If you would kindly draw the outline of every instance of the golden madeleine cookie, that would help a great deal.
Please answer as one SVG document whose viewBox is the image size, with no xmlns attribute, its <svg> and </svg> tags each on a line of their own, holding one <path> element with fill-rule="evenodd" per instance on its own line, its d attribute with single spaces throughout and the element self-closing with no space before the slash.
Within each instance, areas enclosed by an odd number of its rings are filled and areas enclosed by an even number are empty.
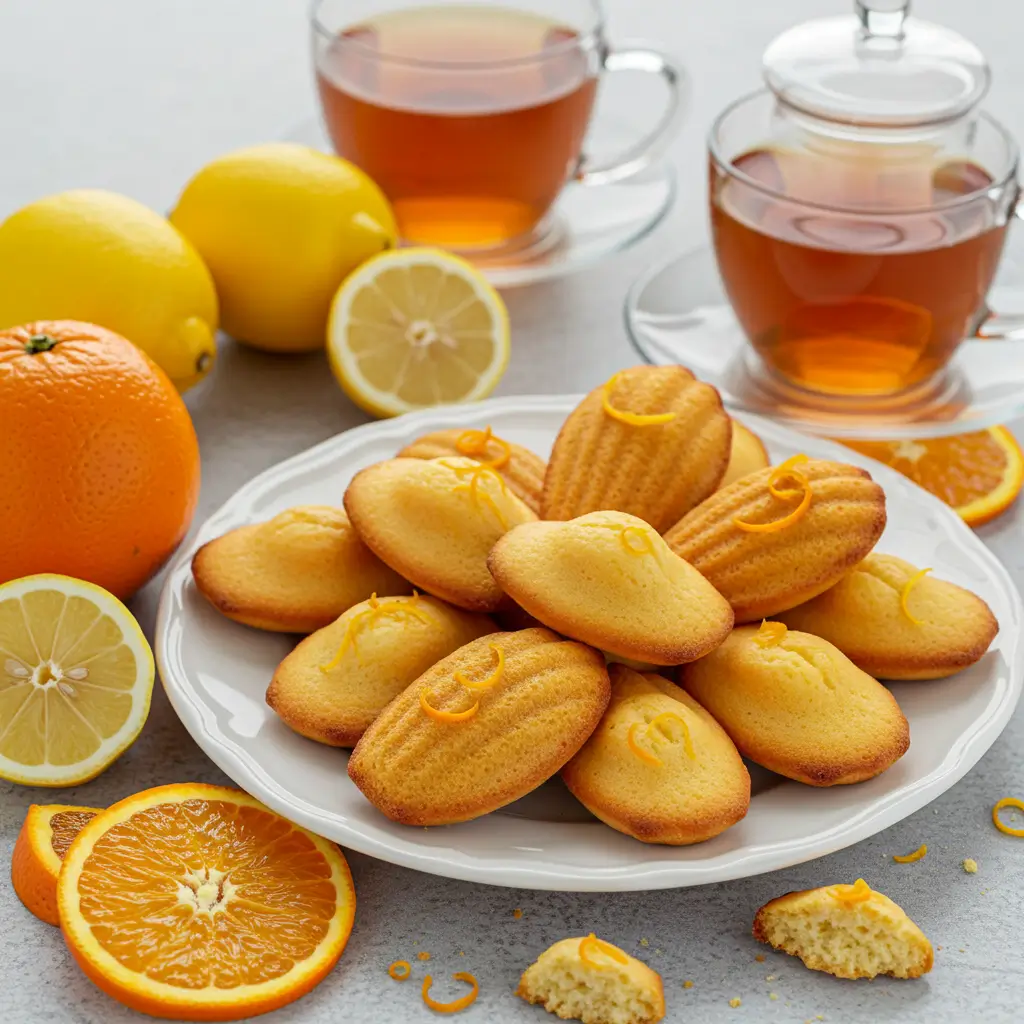
<svg viewBox="0 0 1024 1024">
<path fill-rule="evenodd" d="M 673 551 L 700 571 L 731 604 L 738 622 L 748 622 L 774 615 L 806 601 L 834 585 L 874 547 L 886 523 L 884 492 L 866 471 L 852 466 L 798 456 L 777 467 L 750 474 L 715 493 L 676 524 L 664 537 Z"/>
<path fill-rule="evenodd" d="M 607 706 L 611 687 L 602 656 L 585 645 L 565 640 L 545 628 L 495 634 L 472 641 L 430 668 L 389 704 L 365 732 L 349 759 L 348 775 L 372 804 L 389 818 L 410 825 L 441 825 L 474 819 L 522 797 L 559 771 L 590 735 Z"/>
<path fill-rule="evenodd" d="M 723 488 L 743 477 L 770 466 L 771 460 L 761 439 L 736 419 L 732 421 L 732 437 L 730 455 L 726 471 L 719 485 L 719 489 Z"/>
<path fill-rule="evenodd" d="M 681 685 L 715 717 L 744 756 L 778 774 L 814 786 L 849 784 L 869 779 L 886 770 L 906 752 L 910 744 L 909 725 L 892 694 L 827 641 L 807 633 L 788 630 L 782 623 L 766 622 L 760 626 L 738 627 L 715 652 L 681 670 Z"/>
<path fill-rule="evenodd" d="M 566 938 L 557 942 L 543 952 L 521 977 L 515 994 L 532 1004 L 536 1004 L 562 1019 L 574 1019 L 586 1024 L 658 1024 L 666 1013 L 662 979 L 652 968 L 592 934 L 586 936 Z"/>
<path fill-rule="evenodd" d="M 732 426 L 717 391 L 680 366 L 642 366 L 619 372 L 604 385 L 591 392 L 566 419 L 554 444 L 545 478 L 540 518 L 550 520 L 568 520 L 592 511 L 615 510 L 638 516 L 662 533 L 716 489 L 726 470 L 730 452 Z"/>
<path fill-rule="evenodd" d="M 944 580 L 934 578 L 928 569 L 920 569 L 898 557 L 873 552 L 829 590 L 777 617 L 791 628 L 811 633 L 830 641 L 859 667 L 878 679 L 934 679 L 951 675 L 977 662 L 986 652 L 1000 627 L 987 604 L 972 592 Z"/>
<path fill-rule="evenodd" d="M 672 665 L 694 660 L 714 649 L 728 635 L 734 620 L 728 603 L 695 569 L 673 553 L 650 525 L 624 512 L 592 512 L 567 522 L 541 521 L 521 525 L 499 539 L 487 562 L 496 581 L 525 611 L 549 627 L 612 654 L 656 665 Z"/>
<path fill-rule="evenodd" d="M 193 557 L 192 570 L 197 589 L 212 605 L 229 618 L 249 626 L 270 631 L 310 633 L 327 625 L 352 606 L 373 594 L 396 595 L 411 593 L 411 585 L 374 555 L 360 539 L 344 511 L 330 506 L 301 506 L 284 511 L 267 522 L 240 527 L 202 546 Z"/>
<path fill-rule="evenodd" d="M 437 431 L 423 436 L 401 450 L 397 457 L 428 459 L 465 456 L 491 466 L 502 476 L 511 492 L 535 512 L 539 512 L 546 466 L 545 461 L 527 448 L 494 435 L 489 425 L 484 429 L 450 429 Z"/>
<path fill-rule="evenodd" d="M 696 844 L 719 834 L 746 816 L 750 801 L 750 777 L 733 742 L 711 715 L 692 697 L 666 679 L 653 674 L 641 674 L 623 665 L 610 665 L 612 696 L 610 706 L 593 734 L 561 772 L 567 787 L 592 813 L 613 828 L 645 842 L 678 845 Z"/>
<path fill-rule="evenodd" d="M 492 612 L 505 603 L 504 595 L 487 569 L 486 559 L 495 542 L 511 527 L 537 519 L 534 513 L 510 491 L 496 470 L 467 457 L 430 459 L 399 458 L 379 463 L 357 473 L 344 495 L 345 508 L 361 538 L 376 555 L 419 588 L 463 608 L 474 611 Z"/>
<path fill-rule="evenodd" d="M 917 978 L 931 971 L 933 964 L 933 948 L 921 930 L 896 903 L 883 894 L 874 890 L 861 878 L 854 885 L 842 884 L 786 894 L 771 901 L 758 910 L 753 925 L 753 935 L 758 940 L 788 954 L 799 957 L 808 968 L 846 979 L 871 978 L 881 975 L 904 979 Z"/>
<path fill-rule="evenodd" d="M 426 595 L 383 598 L 373 597 L 350 608 L 338 620 L 303 640 L 278 666 L 266 695 L 267 702 L 287 725 L 300 734 L 327 745 L 352 747 L 381 711 L 397 695 L 435 663 L 472 640 L 496 631 L 494 623 L 484 615 L 467 612 Z"/>
</svg>

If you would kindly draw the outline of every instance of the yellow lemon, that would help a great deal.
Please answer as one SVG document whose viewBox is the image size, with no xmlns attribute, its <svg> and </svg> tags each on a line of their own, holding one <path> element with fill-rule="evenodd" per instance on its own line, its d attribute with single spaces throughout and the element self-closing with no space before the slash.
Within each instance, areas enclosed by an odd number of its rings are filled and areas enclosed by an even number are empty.
<svg viewBox="0 0 1024 1024">
<path fill-rule="evenodd" d="M 148 354 L 182 391 L 196 383 L 213 366 L 218 318 L 217 297 L 211 275 L 192 245 L 161 216 L 131 198 L 100 190 L 74 190 L 50 196 L 23 207 L 0 225 L 0 329 L 38 320 L 69 319 L 92 322 L 124 336 Z"/>
<path fill-rule="evenodd" d="M 128 609 L 110 593 L 90 583 L 59 575 L 42 574 L 11 581 L 0 586 L 0 778 L 28 785 L 55 787 L 76 785 L 92 779 L 117 759 L 137 737 L 148 715 L 154 678 L 154 659 L 144 635 Z"/>
<path fill-rule="evenodd" d="M 434 405 L 476 401 L 490 395 L 503 375 L 509 358 L 510 338 L 508 314 L 502 299 L 481 274 L 467 262 L 444 251 L 428 248 L 406 248 L 383 253 L 365 263 L 342 284 L 333 302 L 327 336 L 328 354 L 333 371 L 346 392 L 358 406 L 376 416 L 392 416 Z"/>
<path fill-rule="evenodd" d="M 220 298 L 224 330 L 240 341 L 271 352 L 300 352 L 322 348 L 331 299 L 343 279 L 367 258 L 397 244 L 394 216 L 382 192 L 368 176 L 347 161 L 295 143 L 270 143 L 229 153 L 208 164 L 187 185 L 169 219 L 192 241 L 211 269 Z"/>
</svg>

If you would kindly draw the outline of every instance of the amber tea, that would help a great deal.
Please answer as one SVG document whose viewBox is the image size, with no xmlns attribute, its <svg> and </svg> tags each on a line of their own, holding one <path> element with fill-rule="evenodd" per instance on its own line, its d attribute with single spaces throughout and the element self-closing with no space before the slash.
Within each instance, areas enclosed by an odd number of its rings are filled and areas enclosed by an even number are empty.
<svg viewBox="0 0 1024 1024">
<path fill-rule="evenodd" d="M 338 32 L 318 53 L 317 78 L 327 128 L 337 153 L 368 171 L 393 203 L 402 236 L 407 240 L 469 250 L 498 246 L 530 232 L 544 217 L 577 166 L 595 96 L 600 57 L 583 47 L 575 30 L 524 10 L 467 4 L 394 10 Z"/>
<path fill-rule="evenodd" d="M 932 164 L 919 157 L 874 161 L 864 156 L 824 161 L 819 155 L 760 149 L 730 161 L 737 175 L 711 161 L 711 223 L 718 264 L 732 306 L 748 338 L 767 366 L 793 383 L 817 392 L 855 396 L 894 394 L 927 380 L 943 367 L 961 341 L 974 332 L 1001 255 L 1007 225 L 993 219 L 989 205 L 954 201 L 989 187 L 993 180 L 981 167 L 969 162 Z"/>
</svg>

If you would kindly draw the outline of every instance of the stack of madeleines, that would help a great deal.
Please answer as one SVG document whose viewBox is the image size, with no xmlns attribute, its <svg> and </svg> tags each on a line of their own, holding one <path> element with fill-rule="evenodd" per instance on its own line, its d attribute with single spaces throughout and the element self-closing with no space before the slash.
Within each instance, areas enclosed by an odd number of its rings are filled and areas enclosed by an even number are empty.
<svg viewBox="0 0 1024 1024">
<path fill-rule="evenodd" d="M 435 432 L 354 476 L 339 507 L 301 507 L 227 534 L 201 547 L 192 564 L 197 589 L 222 613 L 253 628 L 310 634 L 279 664 L 266 699 L 285 724 L 314 741 L 352 749 L 347 774 L 370 801 L 392 820 L 421 827 L 467 821 L 507 805 L 557 774 L 597 819 L 644 842 L 684 845 L 709 839 L 742 819 L 750 806 L 750 779 L 744 759 L 812 787 L 858 783 L 889 769 L 909 748 L 908 722 L 880 678 L 927 680 L 951 675 L 983 657 L 998 625 L 982 599 L 891 554 L 873 553 L 886 521 L 885 496 L 868 472 L 853 466 L 798 456 L 772 468 L 761 441 L 725 413 L 717 391 L 678 366 L 630 368 L 587 396 L 565 421 L 548 462 L 486 428 Z"/>
</svg>

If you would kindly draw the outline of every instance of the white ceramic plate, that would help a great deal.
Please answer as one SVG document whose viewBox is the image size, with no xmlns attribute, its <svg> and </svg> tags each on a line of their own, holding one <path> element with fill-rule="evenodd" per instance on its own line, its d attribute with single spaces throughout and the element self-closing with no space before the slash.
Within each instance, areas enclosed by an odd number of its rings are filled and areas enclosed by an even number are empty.
<svg viewBox="0 0 1024 1024">
<path fill-rule="evenodd" d="M 997 738 L 1016 706 L 1024 675 L 1020 598 L 1004 568 L 952 511 L 897 473 L 830 442 L 809 438 L 750 416 L 744 421 L 764 439 L 775 462 L 799 452 L 866 465 L 887 491 L 889 522 L 878 549 L 898 554 L 984 596 L 1002 627 L 992 649 L 976 666 L 946 681 L 894 684 L 893 690 L 910 722 L 912 742 L 908 755 L 880 777 L 858 785 L 817 790 L 758 771 L 750 812 L 742 822 L 708 843 L 680 848 L 641 844 L 592 819 L 556 780 L 504 810 L 469 823 L 428 829 L 403 827 L 382 817 L 347 780 L 346 753 L 302 738 L 280 723 L 263 699 L 273 670 L 292 645 L 289 637 L 250 630 L 221 617 L 196 592 L 188 565 L 196 547 L 232 528 L 265 519 L 297 503 L 337 503 L 355 471 L 388 457 L 420 434 L 443 427 L 492 425 L 496 433 L 547 456 L 559 427 L 578 397 L 501 398 L 471 406 L 433 410 L 356 428 L 269 469 L 240 490 L 204 524 L 192 546 L 179 554 L 169 574 L 158 614 L 156 652 L 166 692 L 182 721 L 200 746 L 237 784 L 292 820 L 359 852 L 431 873 L 496 884 L 555 890 L 637 890 L 710 883 L 778 869 L 836 851 L 891 825 L 931 801 L 963 776 Z"/>
</svg>

